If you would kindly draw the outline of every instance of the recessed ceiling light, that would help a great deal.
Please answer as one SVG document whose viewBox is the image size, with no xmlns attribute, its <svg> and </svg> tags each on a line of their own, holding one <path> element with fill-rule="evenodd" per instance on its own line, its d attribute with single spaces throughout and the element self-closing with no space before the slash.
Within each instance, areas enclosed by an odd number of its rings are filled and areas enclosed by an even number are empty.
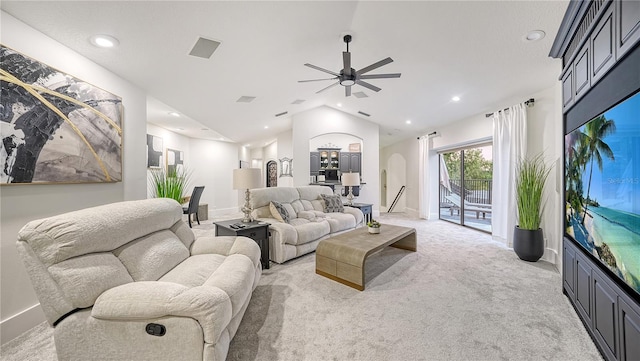
<svg viewBox="0 0 640 361">
<path fill-rule="evenodd" d="M 342 104 L 341 103 L 337 103 L 338 108 L 339 107 L 342 107 Z"/>
<path fill-rule="evenodd" d="M 98 35 L 94 35 L 89 39 L 91 43 L 95 46 L 103 48 L 111 48 L 116 46 L 119 45 L 119 41 L 114 37 L 109 35 L 99 34 Z"/>
<path fill-rule="evenodd" d="M 182 128 L 177 128 L 177 130 L 183 131 L 186 129 Z"/>
<path fill-rule="evenodd" d="M 180 117 L 180 114 L 176 112 L 172 111 L 173 112 L 169 112 L 168 114 L 174 117 Z"/>
<path fill-rule="evenodd" d="M 537 41 L 543 39 L 545 36 L 546 35 L 544 31 L 540 30 L 533 30 L 526 34 L 525 39 L 525 40 L 530 41 Z"/>
<path fill-rule="evenodd" d="M 268 126 L 264 126 L 264 129 L 268 129 L 269 127 Z"/>
<path fill-rule="evenodd" d="M 407 124 L 411 124 L 411 120 L 406 120 L 405 123 Z"/>
<path fill-rule="evenodd" d="M 455 96 L 451 98 L 452 101 L 457 102 L 461 100 L 461 98 L 457 96 Z"/>
</svg>

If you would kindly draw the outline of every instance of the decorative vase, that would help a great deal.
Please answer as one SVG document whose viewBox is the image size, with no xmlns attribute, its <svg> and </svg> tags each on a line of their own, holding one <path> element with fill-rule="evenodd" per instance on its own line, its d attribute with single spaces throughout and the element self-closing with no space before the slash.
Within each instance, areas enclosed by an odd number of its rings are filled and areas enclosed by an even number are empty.
<svg viewBox="0 0 640 361">
<path fill-rule="evenodd" d="M 368 227 L 368 232 L 372 234 L 379 234 L 380 232 L 380 227 Z"/>
<path fill-rule="evenodd" d="M 513 245 L 514 251 L 518 256 L 521 259 L 525 261 L 534 262 L 538 261 L 542 256 L 544 252 L 544 241 L 542 229 L 540 227 L 536 230 L 530 230 L 522 229 L 516 226 L 514 230 Z"/>
</svg>

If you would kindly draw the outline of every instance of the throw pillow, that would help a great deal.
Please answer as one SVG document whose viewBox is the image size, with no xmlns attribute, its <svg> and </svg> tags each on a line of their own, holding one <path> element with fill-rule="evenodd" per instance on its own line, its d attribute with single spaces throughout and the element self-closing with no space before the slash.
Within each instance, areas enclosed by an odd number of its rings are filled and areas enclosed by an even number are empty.
<svg viewBox="0 0 640 361">
<path fill-rule="evenodd" d="M 270 210 L 273 217 L 278 220 L 285 223 L 289 223 L 289 221 L 290 217 L 288 212 L 284 206 L 280 203 L 275 201 L 271 201 L 273 202 L 270 202 Z"/>
<path fill-rule="evenodd" d="M 321 196 L 325 203 L 324 212 L 327 213 L 343 212 L 344 208 L 342 203 L 341 196 L 337 195 L 331 195 L 321 194 Z"/>
</svg>

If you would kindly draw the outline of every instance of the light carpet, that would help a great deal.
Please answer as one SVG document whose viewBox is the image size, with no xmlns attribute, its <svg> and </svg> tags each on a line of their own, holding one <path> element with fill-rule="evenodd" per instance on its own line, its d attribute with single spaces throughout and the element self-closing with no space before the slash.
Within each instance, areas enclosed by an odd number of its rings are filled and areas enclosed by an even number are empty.
<svg viewBox="0 0 640 361">
<path fill-rule="evenodd" d="M 366 289 L 361 292 L 315 274 L 315 253 L 310 254 L 264 271 L 241 324 L 230 346 L 227 360 L 542 360 L 603 360 L 561 289 L 561 276 L 553 266 L 545 262 L 530 263 L 519 260 L 513 251 L 492 240 L 490 235 L 441 221 L 427 221 L 396 214 L 379 216 L 380 222 L 417 228 L 418 252 L 387 248 L 367 260 Z M 44 323 L 2 346 L 2 360 L 39 361 L 56 361 L 51 328 Z M 204 232 L 213 226 L 203 223 L 195 232 Z"/>
</svg>

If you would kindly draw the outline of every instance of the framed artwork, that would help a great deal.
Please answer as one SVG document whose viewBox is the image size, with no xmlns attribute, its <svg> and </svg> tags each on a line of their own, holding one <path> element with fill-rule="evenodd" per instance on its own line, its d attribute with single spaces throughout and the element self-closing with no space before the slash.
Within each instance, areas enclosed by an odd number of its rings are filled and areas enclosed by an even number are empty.
<svg viewBox="0 0 640 361">
<path fill-rule="evenodd" d="M 163 163 L 163 138 L 148 134 L 147 135 L 147 168 L 160 168 Z"/>
<path fill-rule="evenodd" d="M 11 184 L 87 183 L 100 182 L 120 182 L 122 178 L 122 98 L 83 81 L 0 44 L 0 80 L 2 91 L 0 121 L 2 141 L 0 145 L 0 156 L 1 160 L 0 183 L 4 185 Z"/>
<path fill-rule="evenodd" d="M 281 172 L 280 177 L 292 177 L 292 161 L 294 160 L 287 157 L 284 158 L 280 159 L 279 159 L 281 167 Z"/>
<path fill-rule="evenodd" d="M 167 174 L 173 174 L 177 172 L 179 173 L 184 171 L 184 152 L 182 151 L 171 149 L 167 149 Z"/>
</svg>

